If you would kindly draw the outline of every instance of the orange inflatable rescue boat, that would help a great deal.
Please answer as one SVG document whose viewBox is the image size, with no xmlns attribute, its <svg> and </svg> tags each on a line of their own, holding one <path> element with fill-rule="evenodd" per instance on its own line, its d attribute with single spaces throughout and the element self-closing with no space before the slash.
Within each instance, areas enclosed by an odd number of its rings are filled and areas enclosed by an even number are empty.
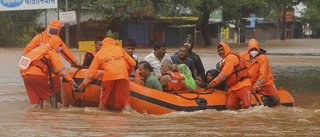
<svg viewBox="0 0 320 137">
<path fill-rule="evenodd" d="M 131 107 L 136 111 L 140 113 L 159 114 L 164 114 L 172 112 L 183 111 L 190 112 L 200 110 L 212 109 L 221 110 L 226 110 L 225 101 L 226 103 L 226 93 L 225 91 L 209 89 L 205 91 L 202 89 L 197 89 L 193 91 L 179 91 L 172 93 L 164 92 L 142 86 L 136 83 L 130 81 Z M 102 77 L 103 71 L 98 69 L 98 72 L 94 79 L 92 83 L 82 91 L 72 91 L 70 84 L 64 79 L 62 81 L 62 102 L 64 107 L 68 107 L 69 105 L 76 106 L 83 106 L 96 107 L 98 106 L 101 92 L 100 86 L 102 81 Z M 282 105 L 287 106 L 295 106 L 296 103 L 291 94 L 286 91 L 282 89 L 278 89 L 279 97 Z M 261 104 L 267 106 L 272 106 L 273 104 L 270 97 L 259 94 L 255 95 L 251 94 L 251 102 L 253 106 Z M 68 72 L 78 84 L 81 84 L 87 74 L 87 69 L 73 69 Z M 109 100 L 107 108 L 112 108 L 113 101 L 111 96 Z M 256 100 L 259 99 L 259 102 Z"/>
</svg>

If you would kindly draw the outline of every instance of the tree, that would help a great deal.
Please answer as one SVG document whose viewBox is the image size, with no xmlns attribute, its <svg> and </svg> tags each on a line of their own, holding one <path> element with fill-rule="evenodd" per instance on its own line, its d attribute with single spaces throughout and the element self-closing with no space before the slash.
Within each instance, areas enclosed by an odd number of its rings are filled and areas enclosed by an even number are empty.
<svg viewBox="0 0 320 137">
<path fill-rule="evenodd" d="M 223 22 L 225 26 L 229 24 L 235 24 L 236 28 L 240 28 L 240 42 L 245 42 L 245 37 L 244 33 L 246 28 L 245 27 L 245 22 L 244 18 L 250 17 L 248 16 L 251 14 L 256 14 L 256 16 L 263 16 L 261 17 L 267 16 L 269 12 L 268 6 L 267 2 L 266 4 L 263 0 L 243 0 L 239 1 L 229 0 L 220 0 L 221 4 L 223 7 Z"/>
<path fill-rule="evenodd" d="M 274 14 L 276 18 L 277 16 L 279 20 L 277 21 L 280 25 L 280 15 L 282 11 L 282 20 L 280 29 L 281 35 L 281 40 L 285 40 L 286 38 L 286 13 L 288 9 L 292 9 L 293 7 L 294 6 L 299 4 L 301 2 L 306 0 L 263 0 L 266 1 L 269 5 L 269 7 L 273 9 L 275 11 Z M 279 18 L 278 16 L 279 14 Z"/>
<path fill-rule="evenodd" d="M 77 27 L 77 41 L 81 41 L 83 38 L 82 39 L 81 23 L 81 19 L 82 11 L 85 10 L 91 9 L 92 5 L 92 1 L 88 0 L 80 0 L 74 1 L 68 0 L 68 11 L 76 11 Z M 63 11 L 66 11 L 66 0 L 63 0 L 59 1 L 59 9 Z"/>
<path fill-rule="evenodd" d="M 37 18 L 39 17 L 42 11 L 43 10 L 25 10 L 21 11 L 6 11 L 0 12 L 0 16 L 4 18 L 0 18 L 0 22 L 4 22 L 3 26 L 0 32 L 0 36 L 5 36 L 0 41 L 3 41 L 0 43 L 4 43 L 4 46 L 10 46 L 8 45 L 15 46 L 26 46 L 34 36 L 39 32 L 36 31 L 40 28 L 39 27 L 36 23 Z M 15 31 L 19 29 L 19 32 Z"/>
<path fill-rule="evenodd" d="M 215 9 L 219 7 L 219 3 L 218 0 L 196 0 L 192 2 L 194 3 L 190 3 L 190 6 L 195 14 L 199 17 L 198 24 L 200 25 L 199 27 L 202 33 L 202 36 L 205 43 L 205 45 L 211 45 L 210 37 L 210 33 L 208 27 L 209 19 L 210 15 L 214 10 Z"/>
<path fill-rule="evenodd" d="M 303 2 L 306 6 L 307 7 L 302 14 L 304 17 L 302 18 L 302 22 L 307 23 L 309 24 L 312 29 L 317 30 L 319 31 L 320 29 L 320 22 L 319 24 L 320 20 L 320 1 L 318 0 L 312 0 L 308 1 L 305 1 Z M 318 35 L 319 37 L 319 34 Z"/>
</svg>

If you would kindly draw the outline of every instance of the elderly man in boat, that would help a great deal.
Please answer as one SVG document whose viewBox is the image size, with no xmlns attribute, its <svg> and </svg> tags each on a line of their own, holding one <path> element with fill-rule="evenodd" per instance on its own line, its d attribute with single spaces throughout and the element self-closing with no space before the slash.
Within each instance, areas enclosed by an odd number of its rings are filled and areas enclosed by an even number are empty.
<svg viewBox="0 0 320 137">
<path fill-rule="evenodd" d="M 185 81 L 185 78 L 180 73 L 177 68 L 174 69 L 172 61 L 169 59 L 164 59 L 161 64 L 161 68 L 162 77 L 160 78 L 160 82 L 162 86 L 164 91 L 167 92 L 177 91 L 186 90 L 190 91 L 194 90 L 192 88 L 187 86 L 184 81 Z"/>
</svg>

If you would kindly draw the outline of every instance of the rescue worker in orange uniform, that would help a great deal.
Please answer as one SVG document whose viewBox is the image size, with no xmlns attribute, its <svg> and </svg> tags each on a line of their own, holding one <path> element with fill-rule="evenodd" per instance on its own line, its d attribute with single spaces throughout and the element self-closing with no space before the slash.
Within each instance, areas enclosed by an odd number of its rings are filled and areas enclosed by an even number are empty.
<svg viewBox="0 0 320 137">
<path fill-rule="evenodd" d="M 102 42 L 104 38 L 102 37 L 96 37 L 95 42 L 95 50 L 93 51 L 87 51 L 84 56 L 84 60 L 82 66 L 84 66 L 89 67 L 93 59 L 96 54 L 102 47 Z"/>
<path fill-rule="evenodd" d="M 250 78 L 252 86 L 251 92 L 255 93 L 259 90 L 262 94 L 270 96 L 273 101 L 275 106 L 281 105 L 281 104 L 277 91 L 276 86 L 275 88 L 272 72 L 272 70 L 269 64 L 269 62 L 267 56 L 265 55 L 266 51 L 260 48 L 256 40 L 252 38 L 249 42 L 248 47 L 248 51 L 246 52 L 240 53 L 240 55 L 243 59 L 251 77 Z"/>
<path fill-rule="evenodd" d="M 127 54 L 123 48 L 116 46 L 115 40 L 111 38 L 105 38 L 102 43 L 102 49 L 97 53 L 90 66 L 88 72 L 88 74 L 85 79 L 82 83 L 77 89 L 81 91 L 91 83 L 96 74 L 98 69 L 101 68 L 104 70 L 101 87 L 102 87 L 102 93 L 100 98 L 99 109 L 104 110 L 109 100 L 110 95 L 113 94 L 115 98 L 114 99 L 114 108 L 119 109 L 124 108 L 125 111 L 131 111 L 130 98 L 129 79 L 129 75 L 133 70 L 135 68 L 136 64 L 135 60 L 132 59 L 130 55 Z"/>
<path fill-rule="evenodd" d="M 23 55 L 25 55 L 27 54 L 35 48 L 48 43 L 51 37 L 55 35 L 58 36 L 62 26 L 61 22 L 58 20 L 51 20 L 45 31 L 40 34 L 36 35 L 27 46 L 23 51 Z M 62 49 L 60 53 L 70 64 L 75 64 L 79 65 L 79 63 L 76 58 L 71 52 L 66 45 L 62 42 L 61 44 Z M 58 102 L 61 102 L 61 84 L 60 77 L 58 76 L 53 76 L 53 82 L 55 87 L 55 91 L 57 91 L 58 98 Z"/>
<path fill-rule="evenodd" d="M 160 79 L 160 83 L 162 86 L 164 92 L 168 92 L 186 90 L 190 91 L 194 90 L 192 88 L 187 86 L 184 81 L 185 81 L 185 79 L 176 67 L 175 69 L 172 62 L 170 59 L 164 59 L 161 64 L 160 70 L 161 70 L 162 75 Z"/>
<path fill-rule="evenodd" d="M 21 71 L 24 82 L 31 104 L 37 104 L 36 107 L 43 109 L 43 101 L 50 97 L 51 103 L 52 108 L 57 108 L 57 103 L 53 84 L 52 79 L 51 73 L 58 75 L 60 75 L 66 79 L 72 85 L 72 89 L 78 86 L 73 80 L 69 74 L 67 70 L 63 65 L 58 54 L 63 48 L 59 46 L 64 42 L 57 36 L 52 36 L 48 43 L 35 48 L 27 54 L 22 57 L 19 64 L 19 68 Z"/>
<path fill-rule="evenodd" d="M 221 70 L 218 76 L 216 77 L 208 84 L 208 88 L 212 88 L 214 87 L 225 80 L 227 81 L 228 88 L 227 95 L 226 108 L 232 110 L 239 109 L 238 106 L 241 100 L 242 104 L 242 108 L 246 109 L 247 108 L 251 107 L 251 87 L 250 76 L 242 60 L 239 55 L 234 52 L 232 52 L 228 45 L 225 43 L 220 43 L 217 45 L 217 49 L 219 56 L 223 58 L 220 62 L 220 66 Z"/>
</svg>

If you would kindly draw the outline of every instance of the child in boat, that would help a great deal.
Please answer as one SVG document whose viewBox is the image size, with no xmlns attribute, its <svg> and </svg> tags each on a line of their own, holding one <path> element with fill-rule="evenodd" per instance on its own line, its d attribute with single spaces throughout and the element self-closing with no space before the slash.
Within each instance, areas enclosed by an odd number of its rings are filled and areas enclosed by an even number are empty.
<svg viewBox="0 0 320 137">
<path fill-rule="evenodd" d="M 212 82 L 213 79 L 219 75 L 219 71 L 215 69 L 211 69 L 207 71 L 206 74 L 207 81 L 206 86 L 211 82 Z M 215 89 L 220 90 L 227 90 L 226 85 L 225 87 L 225 82 L 221 82 L 221 83 L 214 87 Z"/>
<path fill-rule="evenodd" d="M 206 86 L 207 80 L 206 82 L 207 79 L 205 75 L 201 74 L 199 74 L 196 78 L 195 83 L 196 81 L 197 86 L 197 89 L 202 88 L 206 88 Z"/>
</svg>

